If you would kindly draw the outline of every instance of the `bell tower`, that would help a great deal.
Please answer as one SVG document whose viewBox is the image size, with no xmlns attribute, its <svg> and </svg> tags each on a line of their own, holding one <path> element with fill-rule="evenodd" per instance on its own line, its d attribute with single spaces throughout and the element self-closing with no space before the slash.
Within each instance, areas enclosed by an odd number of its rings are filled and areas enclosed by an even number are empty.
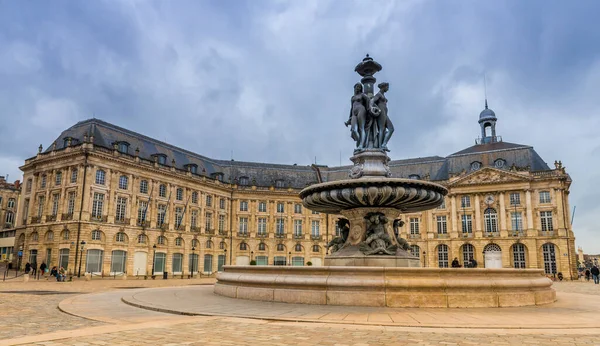
<svg viewBox="0 0 600 346">
<path fill-rule="evenodd" d="M 485 100 L 485 108 L 480 114 L 478 123 L 479 122 L 481 129 L 481 144 L 491 143 L 499 141 L 496 135 L 496 130 L 495 128 L 497 119 L 494 111 L 488 108 L 487 97 Z"/>
</svg>

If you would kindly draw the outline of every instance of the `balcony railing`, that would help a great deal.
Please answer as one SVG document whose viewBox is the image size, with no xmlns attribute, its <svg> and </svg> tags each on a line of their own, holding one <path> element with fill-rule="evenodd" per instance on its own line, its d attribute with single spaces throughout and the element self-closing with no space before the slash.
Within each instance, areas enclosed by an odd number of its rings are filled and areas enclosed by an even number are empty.
<svg viewBox="0 0 600 346">
<path fill-rule="evenodd" d="M 49 222 L 56 221 L 56 215 L 47 215 L 46 218 L 46 222 Z"/>
<path fill-rule="evenodd" d="M 73 218 L 73 214 L 71 213 L 63 213 L 61 216 L 61 220 L 65 221 L 72 220 Z"/>
<path fill-rule="evenodd" d="M 417 233 L 418 234 L 409 234 L 409 238 L 412 239 L 417 239 L 421 238 L 421 234 Z"/>
<path fill-rule="evenodd" d="M 525 232 L 521 230 L 517 231 L 516 229 L 515 231 L 511 231 L 510 235 L 514 237 L 521 237 L 525 236 Z"/>
<path fill-rule="evenodd" d="M 285 233 L 275 233 L 275 238 L 285 238 Z"/>
<path fill-rule="evenodd" d="M 295 233 L 293 236 L 294 239 L 303 239 L 304 237 L 304 235 L 302 234 Z"/>
<path fill-rule="evenodd" d="M 447 233 L 436 233 L 436 237 L 441 239 L 448 238 L 449 238 L 449 234 Z"/>
<path fill-rule="evenodd" d="M 218 232 L 219 237 L 220 236 L 226 236 L 228 235 L 228 231 L 220 230 Z"/>
<path fill-rule="evenodd" d="M 107 220 L 107 216 L 91 216 L 90 220 L 92 221 L 99 222 L 106 222 Z"/>
<path fill-rule="evenodd" d="M 245 238 L 249 236 L 248 232 L 238 232 L 237 235 L 239 237 L 243 237 Z"/>
<path fill-rule="evenodd" d="M 311 239 L 314 240 L 321 240 L 322 238 L 322 236 L 321 235 L 317 235 L 311 234 Z"/>
<path fill-rule="evenodd" d="M 143 227 L 146 228 L 144 227 L 149 227 L 150 225 L 150 221 L 146 220 L 146 221 L 137 220 L 137 226 Z"/>
<path fill-rule="evenodd" d="M 191 232 L 198 233 L 200 232 L 200 228 L 196 226 L 191 226 L 190 229 Z"/>
<path fill-rule="evenodd" d="M 262 238 L 266 238 L 268 237 L 268 233 L 264 232 L 259 232 L 258 234 L 257 232 L 257 237 Z"/>
<path fill-rule="evenodd" d="M 115 219 L 115 223 L 120 224 L 128 224 L 130 223 L 130 219 L 128 218 L 124 218 L 120 219 Z"/>
<path fill-rule="evenodd" d="M 31 224 L 36 224 L 41 222 L 41 217 L 37 216 L 33 216 L 31 219 Z"/>
<path fill-rule="evenodd" d="M 539 231 L 539 235 L 542 236 L 551 237 L 555 235 L 555 233 L 552 229 L 552 231 Z"/>
<path fill-rule="evenodd" d="M 5 223 L 4 226 L 4 228 L 12 228 L 13 226 L 13 224 L 11 223 Z"/>
<path fill-rule="evenodd" d="M 213 234 L 215 234 L 215 230 L 213 229 L 205 229 L 205 234 L 215 235 Z"/>
<path fill-rule="evenodd" d="M 500 235 L 500 233 L 498 232 L 485 232 L 484 235 L 484 237 L 499 237 Z"/>
<path fill-rule="evenodd" d="M 473 233 L 467 232 L 463 233 L 462 232 L 462 237 L 465 238 L 471 238 L 473 237 Z"/>
</svg>

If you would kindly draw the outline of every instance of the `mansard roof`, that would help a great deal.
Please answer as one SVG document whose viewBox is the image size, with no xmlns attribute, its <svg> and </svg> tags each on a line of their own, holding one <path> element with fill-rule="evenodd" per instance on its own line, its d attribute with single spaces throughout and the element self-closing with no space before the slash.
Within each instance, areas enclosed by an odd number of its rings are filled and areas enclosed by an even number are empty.
<svg viewBox="0 0 600 346">
<path fill-rule="evenodd" d="M 152 160 L 154 155 L 161 154 L 168 156 L 166 165 L 171 165 L 174 158 L 176 167 L 183 170 L 188 165 L 198 165 L 198 174 L 209 176 L 223 173 L 223 181 L 235 182 L 242 177 L 248 177 L 250 185 L 265 186 L 275 186 L 278 181 L 282 183 L 282 187 L 303 188 L 318 181 L 316 169 L 309 165 L 292 165 L 212 159 L 135 132 L 114 125 L 98 119 L 91 119 L 79 122 L 61 133 L 53 145 L 48 146 L 47 151 L 63 149 L 66 144 L 65 139 L 71 137 L 74 145 L 83 143 L 86 136 L 96 146 L 112 149 L 114 143 L 125 142 L 129 144 L 129 154 L 133 155 L 137 148 L 141 159 Z M 437 181 L 446 181 L 452 176 L 471 170 L 472 162 L 479 162 L 482 168 L 492 166 L 498 160 L 503 160 L 505 170 L 515 166 L 521 170 L 534 171 L 551 170 L 531 146 L 504 142 L 495 142 L 484 144 L 478 144 L 455 153 L 447 157 L 435 156 L 395 160 L 388 162 L 393 177 L 408 178 L 415 175 L 422 179 Z M 340 166 L 336 167 L 318 166 L 323 181 L 346 179 L 351 166 Z"/>
</svg>

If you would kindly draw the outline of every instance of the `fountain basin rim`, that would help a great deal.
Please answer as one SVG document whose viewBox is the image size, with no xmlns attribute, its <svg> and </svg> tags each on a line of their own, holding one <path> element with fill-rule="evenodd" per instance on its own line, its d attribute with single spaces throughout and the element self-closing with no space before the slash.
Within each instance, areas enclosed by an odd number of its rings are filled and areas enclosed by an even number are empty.
<svg viewBox="0 0 600 346">
<path fill-rule="evenodd" d="M 416 187 L 426 188 L 440 193 L 445 196 L 448 192 L 447 188 L 439 184 L 421 180 L 398 178 L 368 177 L 364 177 L 357 179 L 347 179 L 321 183 L 311 185 L 301 190 L 299 194 L 302 199 L 311 193 L 324 191 L 339 188 L 347 188 L 365 186 L 363 187 L 376 186 L 387 186 L 385 185 Z"/>
</svg>

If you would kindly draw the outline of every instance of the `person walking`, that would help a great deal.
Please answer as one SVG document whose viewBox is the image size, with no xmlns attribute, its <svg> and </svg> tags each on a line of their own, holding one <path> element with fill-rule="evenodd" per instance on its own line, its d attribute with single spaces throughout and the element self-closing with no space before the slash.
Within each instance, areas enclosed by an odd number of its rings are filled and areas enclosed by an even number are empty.
<svg viewBox="0 0 600 346">
<path fill-rule="evenodd" d="M 591 272 L 595 284 L 599 284 L 600 282 L 600 276 L 599 278 L 600 273 L 600 269 L 595 265 L 594 265 L 591 270 L 590 272 Z"/>
<path fill-rule="evenodd" d="M 41 273 L 42 278 L 43 277 L 45 273 L 45 271 L 47 267 L 48 266 L 44 263 L 46 262 L 42 262 L 39 269 L 40 269 Z"/>
<path fill-rule="evenodd" d="M 25 266 L 25 274 L 29 274 L 29 273 L 31 269 L 31 265 L 28 261 Z"/>
<path fill-rule="evenodd" d="M 590 269 L 586 269 L 585 272 L 585 277 L 586 281 L 589 281 L 590 279 L 590 273 L 591 275 Z"/>
</svg>

